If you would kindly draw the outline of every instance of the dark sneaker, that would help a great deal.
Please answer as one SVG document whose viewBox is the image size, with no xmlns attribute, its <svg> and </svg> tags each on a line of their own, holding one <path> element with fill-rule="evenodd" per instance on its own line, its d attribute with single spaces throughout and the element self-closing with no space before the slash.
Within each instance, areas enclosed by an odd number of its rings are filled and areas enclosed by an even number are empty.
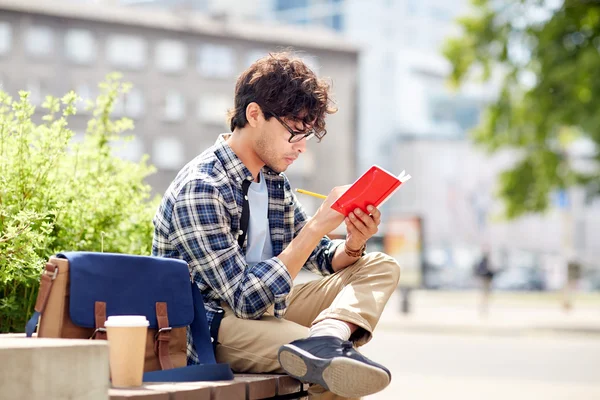
<svg viewBox="0 0 600 400">
<path fill-rule="evenodd" d="M 278 352 L 278 358 L 282 367 L 288 374 L 301 381 L 318 384 L 337 395 L 344 397 L 363 397 L 381 391 L 390 383 L 391 377 L 389 370 L 365 357 L 353 348 L 352 343 L 332 336 L 323 336 L 297 340 L 282 346 Z"/>
</svg>

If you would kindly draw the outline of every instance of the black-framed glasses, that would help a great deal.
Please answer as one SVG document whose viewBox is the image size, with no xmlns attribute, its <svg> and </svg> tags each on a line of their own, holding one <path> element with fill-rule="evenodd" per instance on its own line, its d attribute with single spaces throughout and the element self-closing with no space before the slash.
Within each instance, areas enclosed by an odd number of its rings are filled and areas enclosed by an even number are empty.
<svg viewBox="0 0 600 400">
<path fill-rule="evenodd" d="M 271 115 L 283 126 L 287 129 L 291 136 L 288 141 L 291 143 L 299 142 L 305 138 L 309 140 L 313 137 L 317 138 L 319 142 L 325 136 L 325 132 L 317 132 L 313 127 L 307 131 L 302 132 L 293 130 L 290 126 L 285 123 L 280 117 L 271 112 L 267 112 Z"/>
</svg>

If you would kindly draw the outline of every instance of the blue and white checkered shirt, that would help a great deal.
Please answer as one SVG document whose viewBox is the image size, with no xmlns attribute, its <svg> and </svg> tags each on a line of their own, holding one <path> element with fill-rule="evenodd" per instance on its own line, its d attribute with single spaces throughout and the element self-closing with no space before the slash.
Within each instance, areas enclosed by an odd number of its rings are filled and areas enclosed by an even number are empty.
<svg viewBox="0 0 600 400">
<path fill-rule="evenodd" d="M 226 142 L 227 136 L 221 134 L 215 144 L 194 159 L 181 170 L 164 195 L 153 222 L 155 228 L 152 255 L 183 259 L 188 263 L 193 281 L 197 284 L 204 297 L 208 323 L 212 323 L 215 314 L 222 311 L 221 302 L 226 302 L 238 318 L 259 319 L 270 306 L 274 304 L 274 315 L 281 319 L 286 312 L 288 296 L 292 286 L 292 279 L 285 265 L 277 256 L 263 261 L 253 266 L 248 266 L 245 259 L 247 239 L 241 249 L 238 244 L 242 206 L 242 180 L 252 179 L 252 175 Z M 269 199 L 268 217 L 273 250 L 273 254 L 279 255 L 307 223 L 308 217 L 295 196 L 285 175 L 264 167 L 263 172 L 268 189 Z M 308 259 L 303 268 L 322 275 L 333 274 L 331 263 L 336 247 L 342 242 L 323 237 Z M 188 334 L 188 359 L 193 363 L 198 361 Z"/>
</svg>

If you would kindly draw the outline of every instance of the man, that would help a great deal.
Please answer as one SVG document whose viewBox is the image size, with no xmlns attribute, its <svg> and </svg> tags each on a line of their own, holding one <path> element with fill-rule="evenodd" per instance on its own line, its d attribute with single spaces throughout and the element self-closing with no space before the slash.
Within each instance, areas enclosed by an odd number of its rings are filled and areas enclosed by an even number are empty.
<svg viewBox="0 0 600 400">
<path fill-rule="evenodd" d="M 299 59 L 287 53 L 276 53 L 258 60 L 238 77 L 235 92 L 235 107 L 230 113 L 231 134 L 220 136 L 216 143 L 183 168 L 166 192 L 155 218 L 153 255 L 179 258 L 188 262 L 192 277 L 204 296 L 207 318 L 213 332 L 218 331 L 216 353 L 217 361 L 229 363 L 235 372 L 264 373 L 285 372 L 301 380 L 319 385 L 337 395 L 346 397 L 363 396 L 379 391 L 389 384 L 391 376 L 386 368 L 367 359 L 352 347 L 369 341 L 386 303 L 397 286 L 400 273 L 398 264 L 390 257 L 380 253 L 364 254 L 366 242 L 378 230 L 380 211 L 373 207 L 353 212 L 346 218 L 329 207 L 343 192 L 346 187 L 335 187 L 313 217 L 308 218 L 283 173 L 306 149 L 307 141 L 313 137 L 320 141 L 325 135 L 325 115 L 338 111 L 331 104 L 328 84 L 319 78 Z M 302 268 L 324 276 L 321 280 L 293 286 L 293 280 Z M 344 221 L 348 231 L 346 241 L 332 241 L 325 235 L 339 226 Z M 194 362 L 197 356 L 188 345 L 189 362 Z"/>
<path fill-rule="evenodd" d="M 475 265 L 475 275 L 479 278 L 481 286 L 481 296 L 479 309 L 481 316 L 487 316 L 489 310 L 489 306 L 493 279 L 497 271 L 491 265 L 489 250 L 484 248 L 480 261 Z"/>
</svg>

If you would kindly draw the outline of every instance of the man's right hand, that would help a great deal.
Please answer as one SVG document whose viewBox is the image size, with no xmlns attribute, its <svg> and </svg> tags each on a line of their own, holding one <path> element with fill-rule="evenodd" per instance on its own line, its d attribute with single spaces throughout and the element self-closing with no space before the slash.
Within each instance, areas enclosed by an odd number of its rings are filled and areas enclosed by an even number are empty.
<svg viewBox="0 0 600 400">
<path fill-rule="evenodd" d="M 325 235 L 337 228 L 344 220 L 344 215 L 332 209 L 331 206 L 351 185 L 346 185 L 333 188 L 315 214 L 312 219 L 316 228 L 323 232 L 322 234 Z"/>
</svg>

